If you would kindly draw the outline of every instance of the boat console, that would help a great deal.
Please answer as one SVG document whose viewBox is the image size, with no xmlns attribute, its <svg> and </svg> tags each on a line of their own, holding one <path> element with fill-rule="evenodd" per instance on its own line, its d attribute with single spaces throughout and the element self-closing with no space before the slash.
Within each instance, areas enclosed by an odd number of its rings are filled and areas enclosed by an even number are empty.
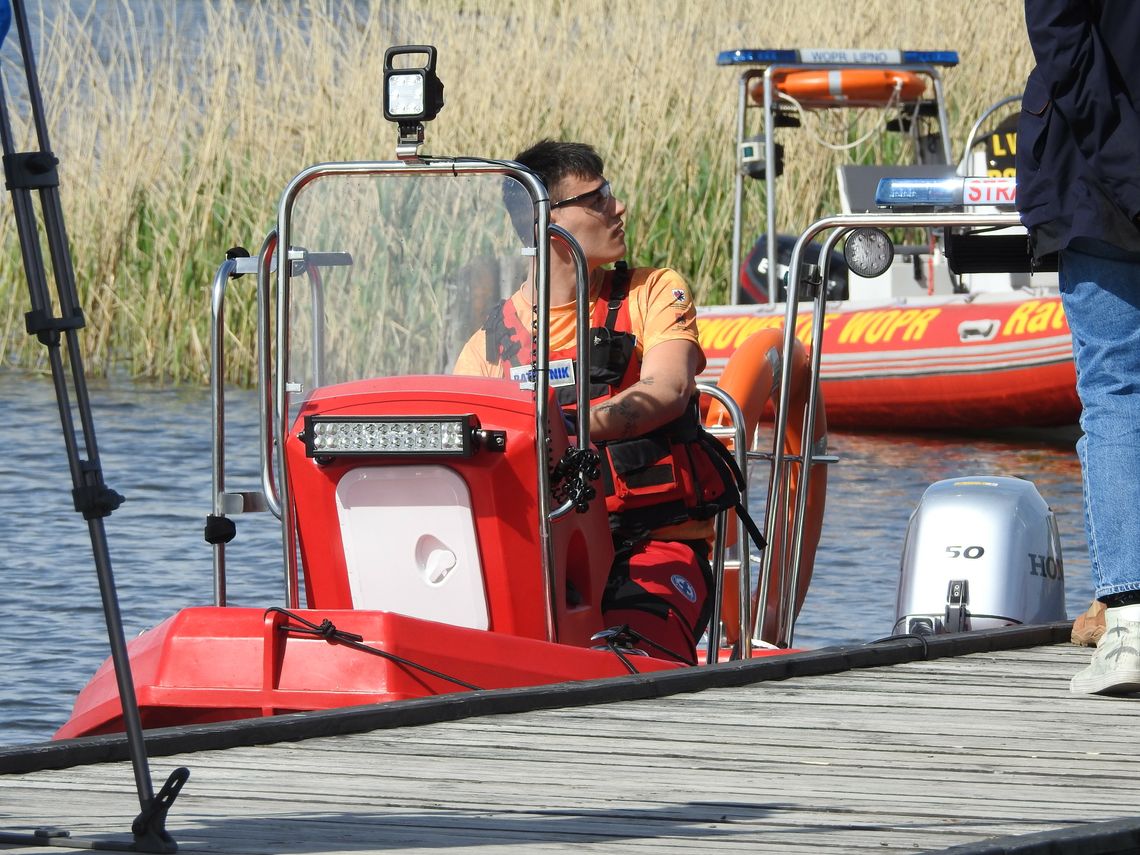
<svg viewBox="0 0 1140 855">
<path fill-rule="evenodd" d="M 538 483 L 533 395 L 509 380 L 447 376 L 416 376 L 371 380 L 323 388 L 303 402 L 287 441 L 286 454 L 308 608 L 382 610 L 443 623 L 545 640 L 548 632 L 543 603 L 542 552 L 536 521 L 539 508 L 532 484 Z M 593 501 L 552 528 L 555 586 L 555 624 L 559 643 L 587 646 L 602 627 L 600 603 L 613 555 L 604 501 Z M 571 445 L 561 419 L 555 419 L 548 437 L 549 460 L 561 460 Z"/>
</svg>

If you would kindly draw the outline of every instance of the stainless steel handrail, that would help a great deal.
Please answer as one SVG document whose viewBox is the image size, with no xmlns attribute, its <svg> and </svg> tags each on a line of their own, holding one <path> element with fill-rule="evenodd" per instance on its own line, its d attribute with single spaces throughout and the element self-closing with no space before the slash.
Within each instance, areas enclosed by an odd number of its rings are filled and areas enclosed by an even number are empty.
<svg viewBox="0 0 1140 855">
<path fill-rule="evenodd" d="M 806 247 L 818 234 L 835 229 L 843 236 L 852 230 L 863 227 L 892 228 L 922 227 L 931 228 L 962 226 L 1012 226 L 1020 223 L 1017 213 L 995 213 L 942 212 L 938 213 L 885 213 L 840 215 L 823 218 L 810 225 L 797 240 L 791 255 L 789 293 L 796 293 Z M 786 433 L 792 368 L 790 360 L 785 359 L 781 370 L 780 393 L 772 439 L 771 469 L 768 489 L 765 533 L 770 539 L 774 536 L 780 508 L 786 507 L 790 485 L 784 466 L 790 459 L 783 450 Z M 826 306 L 826 291 L 821 286 L 814 297 L 813 340 L 810 383 L 813 390 L 818 389 L 822 348 L 822 321 Z M 811 439 L 814 433 L 815 412 L 809 398 L 809 405 L 805 411 L 801 464 L 810 467 L 812 458 Z M 784 352 L 790 353 L 795 332 L 798 301 L 787 300 L 784 325 Z M 797 502 L 790 529 L 792 542 L 801 544 L 802 510 Z M 772 550 L 764 550 L 761 579 L 771 578 L 773 558 Z M 780 645 L 791 646 L 794 626 L 789 623 L 781 628 Z M 799 552 L 793 552 L 788 560 L 793 562 L 789 579 L 798 579 Z M 783 597 L 795 599 L 793 589 L 781 591 Z M 806 479 L 801 477 L 800 481 L 806 492 Z"/>
<path fill-rule="evenodd" d="M 707 642 L 706 663 L 711 665 L 719 660 L 721 621 L 721 603 L 725 565 L 725 522 L 728 512 L 724 511 L 716 517 L 712 562 L 714 585 L 711 593 L 712 603 Z M 751 566 L 748 534 L 743 521 L 737 518 L 736 542 L 739 562 L 738 575 L 739 657 L 745 659 L 751 658 L 752 641 L 750 612 L 751 608 Z M 748 471 L 747 440 L 744 432 L 745 418 L 737 402 L 726 392 L 711 384 L 697 383 L 698 393 L 711 396 L 724 407 L 729 416 L 734 446 L 734 455 L 745 480 L 741 493 L 741 505 L 748 509 Z"/>
<path fill-rule="evenodd" d="M 741 251 L 744 177 L 738 164 L 740 147 L 745 141 L 749 82 L 762 77 L 764 86 L 761 129 L 763 133 L 765 150 L 765 207 L 768 267 L 768 289 L 770 301 L 777 302 L 779 279 L 777 272 L 776 225 L 777 206 L 776 198 L 774 106 L 775 102 L 772 74 L 782 71 L 813 70 L 834 70 L 851 67 L 844 63 L 822 63 L 798 64 L 777 63 L 762 67 L 745 69 L 740 75 L 737 104 L 737 151 L 733 154 L 737 166 L 734 184 L 732 254 L 732 267 L 730 279 L 730 302 L 735 305 L 739 302 L 739 280 L 741 265 Z M 858 66 L 865 69 L 885 68 L 922 74 L 930 78 L 933 86 L 945 162 L 949 165 L 953 163 L 948 117 L 946 111 L 941 72 L 935 67 L 924 63 L 889 63 L 881 65 L 870 64 Z"/>
<path fill-rule="evenodd" d="M 224 303 L 226 287 L 237 268 L 237 260 L 228 257 L 218 268 L 211 288 L 210 371 L 212 434 L 211 453 L 212 477 L 212 514 L 218 518 L 226 513 L 224 498 L 225 484 L 224 359 Z M 213 542 L 214 604 L 218 606 L 226 606 L 225 551 L 225 541 Z"/>
<path fill-rule="evenodd" d="M 578 448 L 588 448 L 590 443 L 589 421 L 590 385 L 589 381 L 591 364 L 590 329 L 590 289 L 588 263 L 583 251 L 571 233 L 558 225 L 550 225 L 549 229 L 551 236 L 559 240 L 570 253 L 574 260 L 576 269 L 576 358 L 578 379 L 576 394 L 577 417 L 576 438 Z M 556 520 L 568 514 L 574 507 L 574 501 L 569 499 L 548 514 L 551 521 Z"/>
<path fill-rule="evenodd" d="M 271 398 L 264 393 L 271 366 L 271 350 L 264 344 L 268 340 L 269 314 L 268 282 L 275 263 L 276 232 L 271 232 L 264 242 L 257 258 L 227 258 L 218 268 L 211 288 L 210 373 L 212 434 L 211 447 L 212 481 L 212 512 L 215 517 L 268 510 L 280 518 L 280 508 L 276 495 L 272 471 L 273 441 L 269 426 L 272 420 Z M 258 280 L 258 355 L 259 388 L 263 390 L 259 415 L 261 491 L 228 492 L 226 487 L 225 372 L 225 302 L 228 280 L 249 273 L 256 273 Z M 214 602 L 218 607 L 227 605 L 225 541 L 217 541 L 213 545 Z M 290 583 L 286 577 L 287 598 Z"/>
<path fill-rule="evenodd" d="M 273 267 L 273 257 L 278 244 L 277 231 L 273 230 L 267 235 L 258 253 L 257 307 L 258 387 L 260 394 L 259 406 L 260 462 L 262 490 L 271 513 L 281 520 L 281 502 L 277 493 L 274 472 L 273 398 L 271 392 L 271 381 L 273 365 L 273 349 L 269 346 L 271 331 L 271 287 Z"/>
<path fill-rule="evenodd" d="M 790 647 L 796 617 L 795 606 L 802 565 L 804 522 L 810 489 L 811 468 L 818 462 L 824 462 L 823 453 L 827 448 L 815 448 L 814 434 L 820 398 L 819 380 L 822 354 L 822 346 L 812 346 L 809 373 L 810 381 L 804 417 L 805 430 L 811 429 L 801 436 L 799 488 L 789 534 L 790 550 L 786 550 L 783 556 L 787 570 L 784 580 L 784 606 L 781 626 L 787 627 L 787 642 Z M 845 232 L 835 229 L 825 239 L 820 251 L 819 293 L 825 294 L 828 277 L 832 251 Z M 822 307 L 813 313 L 811 339 L 813 343 L 822 341 L 825 315 Z"/>
<path fill-rule="evenodd" d="M 271 400 L 267 403 L 268 421 L 267 440 L 263 449 L 271 459 L 264 472 L 267 491 L 275 477 L 277 487 L 275 497 L 282 523 L 287 603 L 295 609 L 298 595 L 297 540 L 287 477 L 287 464 L 284 455 L 292 390 L 287 385 L 290 327 L 288 313 L 291 292 L 290 265 L 278 263 L 276 273 L 276 373 L 263 378 L 263 388 Z M 550 230 L 548 193 L 539 179 L 531 172 L 505 161 L 430 158 L 425 160 L 328 163 L 314 165 L 295 176 L 283 192 L 278 208 L 276 238 L 278 246 L 291 247 L 293 205 L 302 189 L 319 178 L 339 176 L 444 176 L 497 174 L 513 178 L 526 188 L 537 211 L 537 233 L 545 235 Z M 540 501 L 549 502 L 549 473 L 546 468 L 545 456 L 548 434 L 548 375 L 546 370 L 549 354 L 549 241 L 543 240 L 535 247 L 536 301 L 539 318 L 539 358 L 541 370 L 535 380 L 536 402 L 536 449 Z M 558 640 L 554 616 L 555 591 L 547 590 L 546 619 L 548 640 Z M 542 554 L 544 586 L 549 587 L 554 572 L 550 554 L 545 547 Z M 549 541 L 549 506 L 539 517 L 540 540 Z M 262 263 L 266 273 L 264 286 L 259 279 L 259 293 L 268 296 L 268 261 Z M 268 312 L 262 319 L 268 328 Z"/>
<path fill-rule="evenodd" d="M 958 175 L 967 175 L 968 162 L 971 152 L 976 142 L 976 136 L 986 119 L 1008 104 L 1022 100 L 1022 94 L 1007 96 L 994 103 L 984 111 L 974 123 L 968 133 L 961 160 L 958 165 Z"/>
<path fill-rule="evenodd" d="M 555 509 L 550 509 L 551 489 L 550 472 L 545 454 L 545 437 L 549 430 L 549 269 L 539 274 L 536 260 L 536 281 L 546 282 L 546 287 L 538 289 L 539 326 L 537 371 L 534 379 L 536 396 L 536 437 L 538 441 L 538 502 L 540 526 L 539 534 L 543 560 L 544 604 L 548 641 L 558 641 L 556 564 L 551 523 L 570 513 L 574 506 L 573 499 L 568 499 Z M 562 227 L 549 223 L 549 199 L 539 200 L 540 210 L 545 213 L 546 233 L 561 243 L 570 253 L 575 262 L 576 274 L 576 338 L 578 373 L 577 396 L 577 442 L 579 448 L 589 448 L 589 379 L 590 374 L 589 317 L 589 276 L 586 257 L 573 235 Z M 545 257 L 548 265 L 548 255 L 539 254 L 538 261 Z"/>
</svg>

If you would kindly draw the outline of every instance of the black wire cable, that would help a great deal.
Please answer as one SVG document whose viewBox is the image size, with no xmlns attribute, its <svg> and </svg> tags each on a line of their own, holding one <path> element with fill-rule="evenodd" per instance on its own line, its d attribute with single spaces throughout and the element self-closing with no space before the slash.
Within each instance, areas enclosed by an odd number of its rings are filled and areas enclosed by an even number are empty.
<svg viewBox="0 0 1140 855">
<path fill-rule="evenodd" d="M 364 644 L 362 636 L 340 630 L 326 617 L 319 626 L 281 607 L 271 607 L 266 609 L 265 614 L 272 612 L 280 613 L 304 626 L 298 626 L 285 624 L 281 627 L 284 631 L 297 634 L 317 636 L 331 642 L 339 643 L 362 652 L 368 653 L 420 671 L 471 690 L 479 691 L 480 687 L 458 678 L 447 675 L 421 664 L 392 653 Z"/>
<path fill-rule="evenodd" d="M 865 643 L 867 646 L 896 640 L 911 639 L 916 639 L 920 641 L 922 645 L 922 658 L 927 660 L 929 653 L 929 648 L 927 636 L 916 633 L 900 633 L 876 639 Z"/>
</svg>

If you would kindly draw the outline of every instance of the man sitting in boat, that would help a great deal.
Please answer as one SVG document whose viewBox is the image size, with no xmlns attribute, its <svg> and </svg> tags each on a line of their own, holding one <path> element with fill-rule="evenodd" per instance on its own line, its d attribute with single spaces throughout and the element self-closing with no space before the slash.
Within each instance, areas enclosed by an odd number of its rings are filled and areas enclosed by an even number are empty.
<svg viewBox="0 0 1140 855">
<path fill-rule="evenodd" d="M 551 197 L 551 221 L 569 231 L 580 244 L 589 268 L 592 329 L 590 435 L 603 453 L 603 474 L 616 556 L 602 603 L 605 626 L 628 627 L 627 643 L 652 655 L 696 663 L 696 646 L 709 620 L 712 580 L 708 556 L 714 508 L 707 504 L 708 494 L 693 497 L 691 470 L 678 480 L 672 458 L 687 459 L 700 433 L 696 402 L 696 375 L 705 368 L 692 297 L 684 279 L 672 269 L 624 267 L 626 244 L 623 217 L 627 209 L 605 180 L 602 158 L 587 144 L 543 140 L 514 158 L 541 178 Z M 456 373 L 495 377 L 512 377 L 511 369 L 531 365 L 533 272 L 514 294 L 493 309 L 485 323 L 464 346 L 455 366 Z M 550 363 L 575 356 L 575 265 L 568 250 L 556 243 L 550 260 Z M 517 231 L 529 245 L 534 240 L 532 205 L 514 205 L 507 199 Z M 559 388 L 559 399 L 572 418 L 574 385 Z M 697 447 L 698 464 L 708 462 Z"/>
</svg>

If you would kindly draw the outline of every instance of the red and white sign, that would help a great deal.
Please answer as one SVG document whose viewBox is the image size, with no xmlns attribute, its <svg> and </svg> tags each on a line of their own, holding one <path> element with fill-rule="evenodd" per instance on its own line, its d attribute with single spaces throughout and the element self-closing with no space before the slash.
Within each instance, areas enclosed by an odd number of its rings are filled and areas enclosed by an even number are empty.
<svg viewBox="0 0 1140 855">
<path fill-rule="evenodd" d="M 963 205 L 1013 205 L 1016 200 L 1016 187 L 1014 178 L 1004 177 L 966 177 L 963 184 Z"/>
</svg>

